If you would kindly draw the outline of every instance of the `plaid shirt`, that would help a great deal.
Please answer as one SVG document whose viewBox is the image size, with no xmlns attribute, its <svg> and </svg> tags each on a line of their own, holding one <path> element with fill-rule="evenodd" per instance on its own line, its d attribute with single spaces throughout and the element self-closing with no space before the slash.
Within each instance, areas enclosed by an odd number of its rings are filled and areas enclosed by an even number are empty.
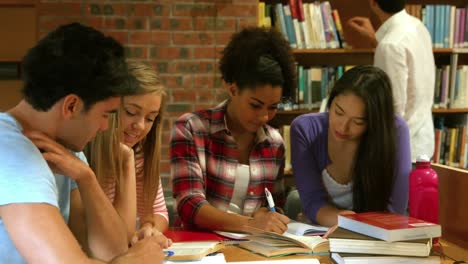
<svg viewBox="0 0 468 264">
<path fill-rule="evenodd" d="M 171 134 L 171 173 L 173 184 L 173 195 L 176 200 L 178 213 L 184 225 L 188 227 L 194 227 L 194 219 L 197 211 L 203 204 L 208 203 L 222 211 L 227 211 L 232 197 L 238 163 L 239 152 L 235 141 L 227 128 L 225 118 L 227 101 L 214 108 L 191 113 L 184 114 L 176 121 Z M 266 203 L 264 188 L 271 190 L 277 205 L 282 206 L 285 200 L 283 184 L 284 159 L 285 151 L 283 140 L 278 131 L 266 125 L 258 130 L 254 145 L 249 155 L 250 175 L 249 183 L 243 206 L 243 215 L 251 215 Z"/>
</svg>

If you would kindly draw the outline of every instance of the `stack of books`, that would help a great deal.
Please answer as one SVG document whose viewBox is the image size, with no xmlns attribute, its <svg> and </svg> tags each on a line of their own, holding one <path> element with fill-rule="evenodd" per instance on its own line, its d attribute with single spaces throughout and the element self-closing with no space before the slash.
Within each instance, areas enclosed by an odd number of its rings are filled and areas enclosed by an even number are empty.
<svg viewBox="0 0 468 264">
<path fill-rule="evenodd" d="M 441 226 L 411 217 L 397 214 L 382 212 L 371 212 L 367 213 L 362 213 L 346 215 L 340 215 L 338 218 L 338 228 L 329 237 L 329 245 L 332 258 L 334 262 L 339 264 L 362 263 L 402 263 L 421 264 L 440 263 L 440 258 L 431 253 L 432 245 L 432 238 L 441 236 Z"/>
</svg>

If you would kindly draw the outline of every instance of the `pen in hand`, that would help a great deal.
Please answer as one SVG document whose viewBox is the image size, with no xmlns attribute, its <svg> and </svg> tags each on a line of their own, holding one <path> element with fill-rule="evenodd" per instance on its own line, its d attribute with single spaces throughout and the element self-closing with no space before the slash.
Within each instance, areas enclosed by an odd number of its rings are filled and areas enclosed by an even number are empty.
<svg viewBox="0 0 468 264">
<path fill-rule="evenodd" d="M 271 194 L 267 188 L 265 188 L 265 192 L 269 208 L 270 211 L 272 212 L 276 212 L 275 205 L 273 198 Z"/>
</svg>

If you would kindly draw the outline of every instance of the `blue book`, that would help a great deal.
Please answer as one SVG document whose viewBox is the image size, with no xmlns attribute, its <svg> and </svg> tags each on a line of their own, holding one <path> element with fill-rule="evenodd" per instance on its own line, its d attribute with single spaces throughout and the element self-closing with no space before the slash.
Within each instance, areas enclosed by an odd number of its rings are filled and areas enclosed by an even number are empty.
<svg viewBox="0 0 468 264">
<path fill-rule="evenodd" d="M 290 41 L 289 38 L 286 27 L 284 15 L 283 8 L 281 3 L 277 3 L 276 5 L 275 3 L 275 8 L 277 20 L 276 22 L 278 22 L 280 26 L 281 31 L 286 40 Z"/>
<path fill-rule="evenodd" d="M 291 47 L 296 48 L 297 46 L 297 44 L 293 22 L 290 9 L 288 5 L 284 5 L 283 8 L 285 23 L 287 32 Z"/>
</svg>

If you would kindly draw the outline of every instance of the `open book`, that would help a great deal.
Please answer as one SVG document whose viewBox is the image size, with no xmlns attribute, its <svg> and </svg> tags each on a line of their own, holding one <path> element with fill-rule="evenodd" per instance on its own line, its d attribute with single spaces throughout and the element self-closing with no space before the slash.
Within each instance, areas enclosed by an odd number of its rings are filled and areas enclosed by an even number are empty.
<svg viewBox="0 0 468 264">
<path fill-rule="evenodd" d="M 173 252 L 173 255 L 165 257 L 165 260 L 177 261 L 194 260 L 199 260 L 208 255 L 215 252 L 225 247 L 223 243 L 218 241 L 198 241 L 196 242 L 179 242 L 173 243 L 171 247 L 168 248 L 168 250 Z"/>
<path fill-rule="evenodd" d="M 328 252 L 329 248 L 328 240 L 324 239 L 319 236 L 299 236 L 287 233 L 281 235 L 276 233 L 264 231 L 259 229 L 251 229 L 252 234 L 247 237 L 250 241 L 240 243 L 239 246 L 259 254 L 269 257 L 293 254 L 310 254 L 324 252 Z"/>
<path fill-rule="evenodd" d="M 292 234 L 301 236 L 302 235 L 324 235 L 328 230 L 328 228 L 323 226 L 314 225 L 298 222 L 291 222 L 289 223 L 288 224 L 288 228 L 286 232 Z"/>
</svg>

